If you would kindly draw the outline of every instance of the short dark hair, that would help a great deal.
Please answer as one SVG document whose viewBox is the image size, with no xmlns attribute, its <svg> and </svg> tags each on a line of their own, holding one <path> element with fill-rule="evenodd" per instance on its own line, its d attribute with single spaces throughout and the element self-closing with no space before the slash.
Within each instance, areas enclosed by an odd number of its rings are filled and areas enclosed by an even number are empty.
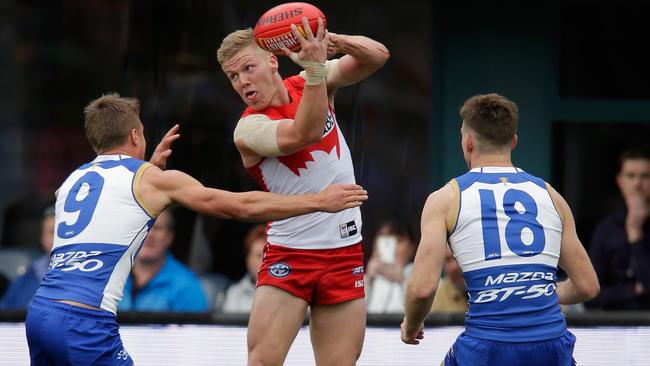
<svg viewBox="0 0 650 366">
<path fill-rule="evenodd" d="M 100 153 L 108 149 L 118 146 L 126 141 L 131 130 L 139 127 L 140 123 L 139 114 L 141 108 L 137 99 L 120 97 L 119 94 L 114 93 L 108 94 L 90 102 L 84 109 L 85 123 L 85 127 L 87 138 L 96 153 Z"/>
<path fill-rule="evenodd" d="M 495 93 L 476 95 L 466 100 L 460 110 L 460 114 L 466 126 L 470 128 L 477 133 L 480 140 L 490 146 L 486 147 L 501 147 L 507 145 L 511 142 L 517 131 L 518 119 L 518 108 L 515 103 L 500 95 Z"/>
<path fill-rule="evenodd" d="M 630 160 L 645 160 L 650 161 L 650 150 L 643 148 L 636 148 L 632 149 L 627 149 L 622 152 L 619 156 L 619 172 L 622 170 L 624 162 Z"/>
</svg>

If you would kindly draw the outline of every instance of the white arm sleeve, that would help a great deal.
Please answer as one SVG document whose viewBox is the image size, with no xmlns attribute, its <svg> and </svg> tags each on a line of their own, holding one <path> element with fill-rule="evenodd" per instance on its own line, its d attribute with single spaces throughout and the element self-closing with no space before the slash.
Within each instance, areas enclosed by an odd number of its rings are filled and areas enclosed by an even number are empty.
<svg viewBox="0 0 650 366">
<path fill-rule="evenodd" d="M 259 114 L 253 114 L 240 119 L 234 131 L 234 142 L 242 139 L 249 148 L 262 157 L 275 157 L 285 155 L 279 148 L 277 138 L 277 129 L 280 122 L 285 120 L 272 120 L 266 116 Z"/>
</svg>

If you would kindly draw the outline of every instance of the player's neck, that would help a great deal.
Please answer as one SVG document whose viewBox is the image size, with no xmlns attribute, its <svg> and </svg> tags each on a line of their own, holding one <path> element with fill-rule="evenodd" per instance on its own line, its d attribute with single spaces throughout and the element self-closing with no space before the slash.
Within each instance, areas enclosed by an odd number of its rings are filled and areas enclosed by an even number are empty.
<svg viewBox="0 0 650 366">
<path fill-rule="evenodd" d="M 479 156 L 475 156 L 470 162 L 470 169 L 481 167 L 512 167 L 513 165 L 510 156 L 505 156 L 501 154 L 495 154 L 493 155 L 486 154 Z"/>
<path fill-rule="evenodd" d="M 120 148 L 112 148 L 114 149 L 110 149 L 103 151 L 100 152 L 96 155 L 123 155 L 134 156 L 133 152 L 128 151 L 128 149 Z"/>
<path fill-rule="evenodd" d="M 285 105 L 291 103 L 291 99 L 289 91 L 285 85 L 280 75 L 276 73 L 276 78 L 275 82 L 276 92 L 269 105 L 275 107 Z"/>
</svg>

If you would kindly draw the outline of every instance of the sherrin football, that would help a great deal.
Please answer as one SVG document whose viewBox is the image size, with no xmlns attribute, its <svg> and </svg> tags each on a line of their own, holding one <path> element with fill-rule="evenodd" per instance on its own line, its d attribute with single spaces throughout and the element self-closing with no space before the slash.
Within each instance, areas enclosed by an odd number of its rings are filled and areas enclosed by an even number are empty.
<svg viewBox="0 0 650 366">
<path fill-rule="evenodd" d="M 259 19 L 254 29 L 254 36 L 255 40 L 260 47 L 268 51 L 278 54 L 282 54 L 281 48 L 285 47 L 294 52 L 301 50 L 301 45 L 292 32 L 290 25 L 295 24 L 301 34 L 305 35 L 305 31 L 303 27 L 302 18 L 306 16 L 313 35 L 316 35 L 318 28 L 318 17 L 322 18 L 324 28 L 326 24 L 323 12 L 313 5 L 302 2 L 293 2 L 279 5 L 265 12 Z"/>
</svg>

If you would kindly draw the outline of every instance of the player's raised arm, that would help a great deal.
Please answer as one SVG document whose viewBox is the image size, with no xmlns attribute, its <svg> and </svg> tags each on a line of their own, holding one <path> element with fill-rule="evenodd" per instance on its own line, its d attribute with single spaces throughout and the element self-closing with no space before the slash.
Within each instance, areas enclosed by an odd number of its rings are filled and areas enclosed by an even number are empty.
<svg viewBox="0 0 650 366">
<path fill-rule="evenodd" d="M 405 304 L 405 317 L 401 329 L 401 337 L 403 342 L 409 344 L 419 344 L 419 339 L 423 339 L 423 321 L 430 311 L 438 285 L 446 253 L 447 237 L 447 227 L 446 220 L 453 194 L 451 186 L 447 185 L 430 195 L 426 202 L 422 212 L 421 223 L 421 238 L 415 258 L 412 272 L 407 285 Z"/>
<path fill-rule="evenodd" d="M 162 171 L 154 167 L 149 167 L 143 174 L 139 186 L 139 194 L 145 206 L 155 213 L 159 212 L 172 202 L 176 202 L 195 211 L 222 218 L 229 218 L 247 221 L 257 221 L 278 220 L 317 211 L 336 212 L 346 209 L 360 206 L 367 198 L 367 192 L 357 185 L 351 184 L 342 184 L 332 185 L 318 194 L 313 194 L 290 196 L 258 191 L 237 193 L 204 187 L 200 182 L 185 173 L 174 170 Z"/>
<path fill-rule="evenodd" d="M 305 85 L 300 103 L 293 121 L 285 121 L 278 124 L 277 136 L 279 149 L 286 154 L 290 154 L 321 140 L 327 116 L 328 106 L 325 78 L 325 64 L 327 52 L 328 35 L 324 28 L 322 19 L 318 17 L 318 29 L 316 35 L 312 34 L 306 17 L 302 19 L 305 36 L 300 33 L 294 24 L 290 24 L 292 31 L 301 44 L 301 49 L 297 54 L 285 49 L 286 54 L 296 63 L 304 69 L 306 74 Z"/>
<path fill-rule="evenodd" d="M 571 304 L 580 303 L 592 299 L 599 293 L 600 289 L 598 279 L 587 253 L 579 239 L 576 232 L 575 223 L 572 213 L 567 203 L 562 196 L 549 185 L 547 185 L 550 194 L 556 208 L 562 220 L 563 226 L 559 264 L 562 269 L 566 271 L 569 279 L 558 283 L 557 293 L 560 304 Z"/>
<path fill-rule="evenodd" d="M 338 88 L 357 83 L 366 78 L 383 66 L 390 56 L 388 49 L 381 43 L 365 36 L 336 34 L 330 32 L 329 36 L 328 55 L 345 54 L 337 61 L 331 62 L 332 66 L 328 65 L 327 86 L 330 94 Z"/>
</svg>

